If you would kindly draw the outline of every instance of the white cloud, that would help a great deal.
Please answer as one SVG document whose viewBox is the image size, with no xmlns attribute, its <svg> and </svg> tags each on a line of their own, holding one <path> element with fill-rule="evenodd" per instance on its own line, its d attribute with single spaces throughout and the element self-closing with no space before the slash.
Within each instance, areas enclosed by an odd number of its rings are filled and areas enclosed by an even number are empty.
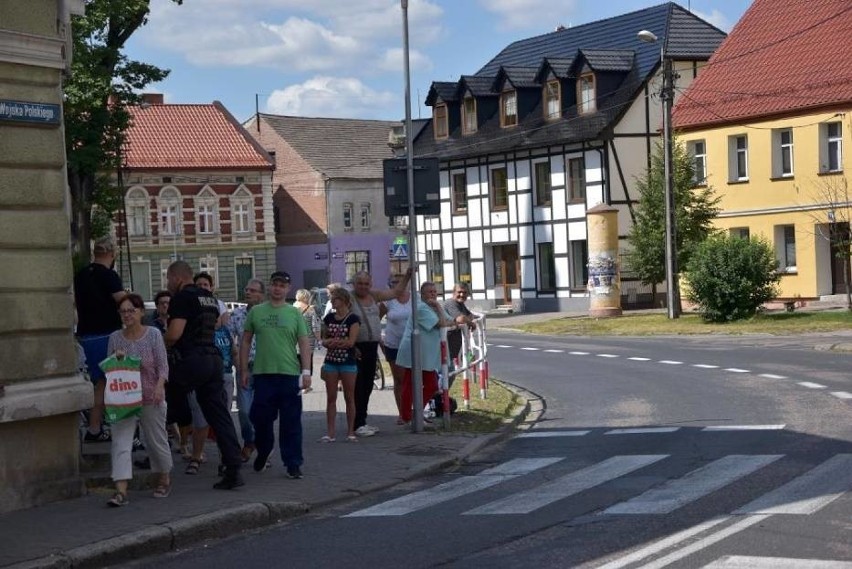
<svg viewBox="0 0 852 569">
<path fill-rule="evenodd" d="M 482 8 L 497 15 L 500 19 L 498 26 L 502 29 L 520 29 L 537 28 L 540 33 L 551 31 L 561 24 L 565 24 L 565 20 L 576 8 L 576 0 L 478 0 Z M 548 16 L 553 20 L 547 20 Z M 543 25 L 546 29 L 541 29 Z"/>
<path fill-rule="evenodd" d="M 714 8 L 709 15 L 703 12 L 696 10 L 692 10 L 693 14 L 722 30 L 728 33 L 733 26 L 731 21 L 727 18 L 725 14 Z"/>
<path fill-rule="evenodd" d="M 391 48 L 386 50 L 379 65 L 381 69 L 389 72 L 402 73 L 404 70 L 404 53 L 402 48 Z M 409 55 L 409 66 L 411 70 L 416 70 L 420 72 L 432 71 L 433 66 L 429 57 L 422 53 L 416 50 L 410 50 Z"/>
<path fill-rule="evenodd" d="M 401 106 L 402 97 L 387 91 L 380 92 L 373 90 L 357 79 L 325 76 L 316 76 L 300 84 L 289 86 L 281 90 L 274 91 L 269 97 L 266 103 L 266 112 L 287 115 L 319 117 L 375 118 L 386 115 L 388 106 Z"/>
</svg>

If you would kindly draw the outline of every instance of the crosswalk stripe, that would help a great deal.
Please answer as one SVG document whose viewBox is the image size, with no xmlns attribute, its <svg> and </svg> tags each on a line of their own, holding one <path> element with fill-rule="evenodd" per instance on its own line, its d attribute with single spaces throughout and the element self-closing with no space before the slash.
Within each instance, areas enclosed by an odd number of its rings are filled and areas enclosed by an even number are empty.
<svg viewBox="0 0 852 569">
<path fill-rule="evenodd" d="M 810 515 L 837 499 L 852 488 L 852 454 L 837 454 L 813 469 L 782 486 L 762 496 L 734 512 L 736 514 L 787 514 Z"/>
<path fill-rule="evenodd" d="M 637 470 L 664 459 L 670 455 L 623 455 L 609 458 L 601 462 L 563 476 L 535 488 L 515 494 L 468 511 L 463 515 L 521 514 L 525 514 Z"/>
<path fill-rule="evenodd" d="M 707 432 L 743 431 L 774 430 L 782 430 L 787 426 L 784 424 L 766 424 L 764 425 L 724 425 L 708 426 L 703 428 L 702 431 Z"/>
<path fill-rule="evenodd" d="M 804 381 L 802 382 L 798 382 L 798 385 L 811 389 L 824 389 L 827 387 L 824 385 L 813 382 Z"/>
<path fill-rule="evenodd" d="M 852 569 L 852 562 L 846 561 L 809 559 L 802 559 L 771 557 L 739 556 L 725 556 L 703 567 L 702 569 Z"/>
<path fill-rule="evenodd" d="M 603 514 L 667 514 L 729 484 L 783 457 L 783 455 L 728 455 L 691 472 L 680 478 L 671 480 L 636 497 L 606 509 Z"/>
<path fill-rule="evenodd" d="M 836 392 L 831 392 L 832 395 L 840 399 L 846 400 L 851 399 L 852 399 L 852 393 L 842 391 L 838 391 Z"/>
<path fill-rule="evenodd" d="M 586 435 L 590 433 L 590 430 L 576 430 L 574 431 L 533 431 L 524 433 L 517 436 L 517 438 L 540 438 L 563 437 L 577 437 Z"/>
<path fill-rule="evenodd" d="M 664 433 L 677 432 L 681 427 L 650 427 L 648 428 L 634 428 L 614 429 L 603 433 L 606 435 L 631 434 L 643 434 Z"/>
<path fill-rule="evenodd" d="M 464 476 L 450 482 L 397 498 L 348 514 L 342 517 L 401 516 L 457 498 L 498 484 L 518 477 L 548 466 L 565 459 L 562 457 L 541 458 L 515 459 L 486 470 L 475 476 Z"/>
</svg>

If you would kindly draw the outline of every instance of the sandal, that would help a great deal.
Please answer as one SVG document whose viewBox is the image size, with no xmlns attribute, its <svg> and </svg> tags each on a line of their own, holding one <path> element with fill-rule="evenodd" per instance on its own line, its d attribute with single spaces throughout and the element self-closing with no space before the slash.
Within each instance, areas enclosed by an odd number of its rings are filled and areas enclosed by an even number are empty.
<svg viewBox="0 0 852 569">
<path fill-rule="evenodd" d="M 323 435 L 319 440 L 319 442 L 324 443 L 330 443 L 335 442 L 336 439 L 327 435 Z"/>
<path fill-rule="evenodd" d="M 163 498 L 167 498 L 170 494 L 171 489 L 170 485 L 159 484 L 156 488 L 153 493 L 153 497 L 158 499 Z"/>
<path fill-rule="evenodd" d="M 354 435 L 348 435 L 346 438 L 347 442 L 358 442 L 358 438 Z"/>
<path fill-rule="evenodd" d="M 126 494 L 120 492 L 116 492 L 112 498 L 106 503 L 112 507 L 120 507 L 125 506 L 130 502 Z"/>
<path fill-rule="evenodd" d="M 185 470 L 185 474 L 192 475 L 197 475 L 199 472 L 201 464 L 201 461 L 195 459 L 191 459 L 188 465 Z"/>
</svg>

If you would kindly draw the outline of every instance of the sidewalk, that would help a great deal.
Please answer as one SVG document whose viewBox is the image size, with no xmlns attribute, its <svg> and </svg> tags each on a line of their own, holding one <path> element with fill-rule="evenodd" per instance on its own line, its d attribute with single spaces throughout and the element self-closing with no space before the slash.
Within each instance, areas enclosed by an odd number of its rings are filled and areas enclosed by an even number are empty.
<svg viewBox="0 0 852 569">
<path fill-rule="evenodd" d="M 452 466 L 503 436 L 505 432 L 486 435 L 446 434 L 435 432 L 412 434 L 409 428 L 395 425 L 397 415 L 390 378 L 385 389 L 375 389 L 371 398 L 369 423 L 380 428 L 379 434 L 350 444 L 340 439 L 331 445 L 317 442 L 325 432 L 325 387 L 315 379 L 315 390 L 303 396 L 304 460 L 302 480 L 287 479 L 276 448 L 271 457 L 273 468 L 256 474 L 248 463 L 242 471 L 247 485 L 232 491 L 214 490 L 218 452 L 212 442 L 206 449 L 208 459 L 197 476 L 183 474 L 186 463 L 175 453 L 171 497 L 154 500 L 150 489 L 129 491 L 130 504 L 122 508 L 108 508 L 106 502 L 112 494 L 112 489 L 91 489 L 89 495 L 0 516 L 0 567 L 37 568 L 101 567 L 181 548 L 204 539 L 224 537 L 303 514 L 317 508 L 386 488 Z M 345 435 L 342 392 L 338 398 L 338 435 Z M 108 452 L 109 443 L 84 444 L 84 453 Z M 530 407 L 516 408 L 515 421 L 520 421 Z M 134 470 L 137 478 L 149 472 Z"/>
</svg>

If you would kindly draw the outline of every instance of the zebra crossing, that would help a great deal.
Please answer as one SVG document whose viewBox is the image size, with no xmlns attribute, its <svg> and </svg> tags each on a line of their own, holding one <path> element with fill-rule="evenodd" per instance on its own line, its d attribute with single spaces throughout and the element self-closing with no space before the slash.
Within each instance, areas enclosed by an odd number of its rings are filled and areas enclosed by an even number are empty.
<svg viewBox="0 0 852 569">
<path fill-rule="evenodd" d="M 550 473 L 534 480 L 532 486 L 461 512 L 465 516 L 498 516 L 528 514 L 591 489 L 634 475 L 641 476 L 648 467 L 660 466 L 674 459 L 671 454 L 628 454 L 613 456 L 562 474 L 560 469 L 554 477 L 549 469 L 564 467 L 568 458 L 560 456 L 512 459 L 474 475 L 465 475 L 445 483 L 405 495 L 343 515 L 348 518 L 405 516 L 492 488 L 534 473 Z M 753 474 L 783 462 L 784 454 L 732 454 L 718 458 L 640 493 L 603 509 L 599 515 L 610 516 L 662 515 L 671 513 Z M 852 454 L 836 454 L 777 488 L 754 499 L 731 513 L 732 517 L 742 516 L 744 521 L 778 514 L 809 515 L 822 509 L 852 489 Z"/>
</svg>

